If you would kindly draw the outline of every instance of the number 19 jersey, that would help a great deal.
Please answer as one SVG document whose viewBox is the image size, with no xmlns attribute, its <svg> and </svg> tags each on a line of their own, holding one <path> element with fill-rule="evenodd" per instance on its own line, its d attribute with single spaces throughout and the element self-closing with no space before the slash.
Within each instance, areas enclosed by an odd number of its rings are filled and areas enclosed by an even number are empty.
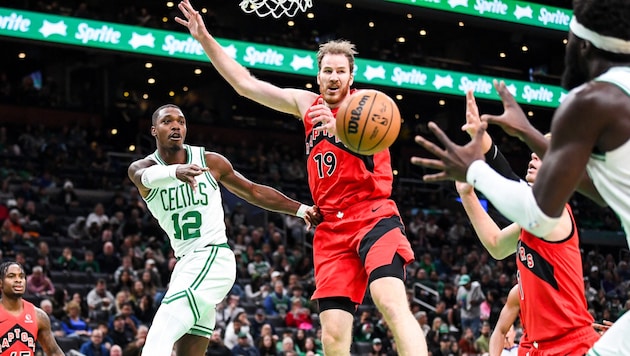
<svg viewBox="0 0 630 356">
<path fill-rule="evenodd" d="M 177 180 L 167 186 L 152 189 L 144 199 L 149 209 L 169 238 L 175 257 L 180 258 L 186 254 L 210 244 L 217 245 L 227 242 L 226 229 L 224 221 L 224 213 L 219 185 L 209 171 L 195 177 L 198 183 L 196 193 L 187 183 Z M 205 151 L 203 147 L 184 145 L 187 155 L 187 164 L 195 164 L 201 167 L 206 167 Z M 157 151 L 146 157 L 161 165 L 167 165 Z"/>
</svg>

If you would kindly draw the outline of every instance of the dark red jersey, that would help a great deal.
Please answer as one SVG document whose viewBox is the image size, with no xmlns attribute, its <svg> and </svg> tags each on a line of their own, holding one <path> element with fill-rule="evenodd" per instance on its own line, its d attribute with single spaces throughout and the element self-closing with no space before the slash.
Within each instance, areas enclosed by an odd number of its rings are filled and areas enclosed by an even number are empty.
<svg viewBox="0 0 630 356">
<path fill-rule="evenodd" d="M 23 311 L 20 315 L 15 316 L 7 312 L 1 304 L 0 307 L 0 355 L 18 355 L 23 356 L 34 355 L 35 351 L 38 332 L 38 327 L 36 311 L 33 304 L 23 300 Z"/>
<path fill-rule="evenodd" d="M 308 114 L 310 109 L 303 118 L 305 130 L 308 178 L 310 190 L 315 204 L 325 213 L 330 213 L 342 210 L 356 203 L 368 200 L 385 199 L 391 196 L 393 179 L 390 154 L 388 149 L 369 156 L 361 155 L 348 150 L 338 138 L 324 131 L 320 132 L 313 132 L 314 127 Z M 338 109 L 334 108 L 332 112 L 335 116 Z M 317 103 L 316 99 L 313 104 Z"/>
</svg>

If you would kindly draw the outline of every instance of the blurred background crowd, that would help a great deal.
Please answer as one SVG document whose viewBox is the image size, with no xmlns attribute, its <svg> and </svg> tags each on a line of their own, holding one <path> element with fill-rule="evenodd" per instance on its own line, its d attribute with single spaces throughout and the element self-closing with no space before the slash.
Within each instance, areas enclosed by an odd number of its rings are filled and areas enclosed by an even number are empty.
<svg viewBox="0 0 630 356">
<path fill-rule="evenodd" d="M 155 147 L 148 130 L 151 111 L 168 100 L 179 104 L 189 119 L 188 142 L 225 155 L 240 172 L 256 182 L 268 184 L 305 203 L 311 202 L 306 180 L 300 124 L 239 100 L 212 74 L 190 84 L 190 90 L 166 99 L 154 94 L 142 100 L 142 85 L 125 76 L 144 60 L 107 53 L 39 46 L 0 39 L 7 52 L 23 50 L 31 56 L 27 62 L 3 56 L 0 71 L 0 182 L 0 259 L 22 262 L 28 275 L 26 297 L 49 314 L 55 335 L 65 351 L 75 350 L 88 355 L 101 348 L 111 355 L 139 355 L 153 316 L 168 285 L 170 273 L 176 263 L 165 236 L 125 173 L 130 162 L 151 152 Z M 458 201 L 452 183 L 426 184 L 419 179 L 425 171 L 407 164 L 409 156 L 417 150 L 410 137 L 426 130 L 425 123 L 407 119 L 399 140 L 392 148 L 393 166 L 396 170 L 393 198 L 399 205 L 417 261 L 408 267 L 407 284 L 410 307 L 424 331 L 432 355 L 481 355 L 487 352 L 489 335 L 516 277 L 516 260 L 512 257 L 496 262 L 481 246 Z M 309 300 L 314 289 L 311 242 L 312 236 L 301 219 L 267 212 L 241 201 L 224 191 L 225 221 L 238 264 L 237 282 L 217 311 L 217 325 L 207 355 L 322 355 L 317 305 Z M 596 321 L 614 321 L 630 308 L 630 256 L 616 216 L 577 195 L 571 201 L 581 235 L 586 301 Z M 165 12 L 144 3 L 48 1 L 19 1 L 10 5 L 29 10 L 181 31 L 174 23 L 161 21 L 176 16 L 176 8 Z M 296 28 L 289 32 L 237 30 L 222 14 L 228 7 L 227 1 L 217 1 L 206 16 L 209 24 L 221 36 L 312 49 L 326 34 Z M 396 347 L 388 327 L 367 295 L 355 316 L 353 355 L 396 355 Z M 419 62 L 411 48 L 371 45 L 363 38 L 357 41 L 362 55 L 385 60 Z M 490 132 L 514 168 L 525 167 L 529 154 L 522 144 L 497 132 Z M 430 114 L 463 120 L 463 102 Z M 471 310 L 459 295 L 481 295 Z M 187 63 L 162 63 L 174 73 L 187 68 Z M 41 88 L 34 85 L 32 72 L 40 69 L 44 76 Z M 474 318 L 473 328 L 462 328 L 461 318 Z M 489 213 L 502 224 L 508 223 L 489 206 Z M 228 95 L 229 108 L 218 105 Z M 479 103 L 483 107 L 496 108 L 496 103 Z M 460 123 L 452 123 L 449 130 L 458 131 Z M 109 82 L 111 89 L 104 89 L 101 81 Z M 274 83 L 289 79 L 273 77 Z"/>
</svg>

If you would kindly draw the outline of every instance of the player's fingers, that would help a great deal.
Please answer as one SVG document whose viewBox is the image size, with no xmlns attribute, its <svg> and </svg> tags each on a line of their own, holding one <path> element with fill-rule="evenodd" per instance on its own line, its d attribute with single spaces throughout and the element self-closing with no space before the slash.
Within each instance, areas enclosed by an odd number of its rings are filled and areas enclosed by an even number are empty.
<svg viewBox="0 0 630 356">
<path fill-rule="evenodd" d="M 508 89 L 504 81 L 500 81 L 494 80 L 493 82 L 494 86 L 498 93 L 503 103 L 504 107 L 506 107 L 511 106 L 516 104 L 515 100 L 513 96 Z"/>
<path fill-rule="evenodd" d="M 441 157 L 445 156 L 447 150 L 455 145 L 448 137 L 439 127 L 435 122 L 429 122 L 428 127 L 445 148 L 445 150 L 439 149 L 438 146 L 434 145 L 439 151 L 439 153 L 431 152 Z M 428 149 L 424 144 L 422 145 Z"/>
<path fill-rule="evenodd" d="M 422 137 L 422 136 L 419 135 L 415 137 L 415 142 L 423 147 L 428 151 L 433 154 L 441 158 L 445 155 L 445 151 L 443 150 L 438 146 Z"/>
<path fill-rule="evenodd" d="M 421 166 L 432 169 L 442 170 L 446 169 L 444 164 L 441 160 L 431 159 L 413 156 L 410 160 L 411 163 L 418 166 Z"/>
<path fill-rule="evenodd" d="M 482 122 L 485 122 L 489 124 L 494 124 L 501 125 L 503 121 L 501 116 L 495 115 L 485 114 L 480 117 Z"/>
<path fill-rule="evenodd" d="M 453 180 L 450 178 L 446 172 L 440 172 L 438 173 L 432 174 L 428 174 L 423 176 L 423 181 L 428 182 L 437 182 L 449 180 Z"/>
</svg>

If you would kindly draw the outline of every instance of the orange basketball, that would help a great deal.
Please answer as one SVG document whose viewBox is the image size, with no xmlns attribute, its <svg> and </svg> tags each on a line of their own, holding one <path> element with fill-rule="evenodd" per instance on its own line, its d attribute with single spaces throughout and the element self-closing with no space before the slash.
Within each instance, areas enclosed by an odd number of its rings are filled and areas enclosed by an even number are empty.
<svg viewBox="0 0 630 356">
<path fill-rule="evenodd" d="M 352 151 L 364 155 L 372 155 L 391 146 L 397 138 L 401 127 L 401 118 L 399 110 L 393 99 L 381 91 L 371 90 L 359 90 L 340 106 L 336 116 L 337 137 Z"/>
</svg>

